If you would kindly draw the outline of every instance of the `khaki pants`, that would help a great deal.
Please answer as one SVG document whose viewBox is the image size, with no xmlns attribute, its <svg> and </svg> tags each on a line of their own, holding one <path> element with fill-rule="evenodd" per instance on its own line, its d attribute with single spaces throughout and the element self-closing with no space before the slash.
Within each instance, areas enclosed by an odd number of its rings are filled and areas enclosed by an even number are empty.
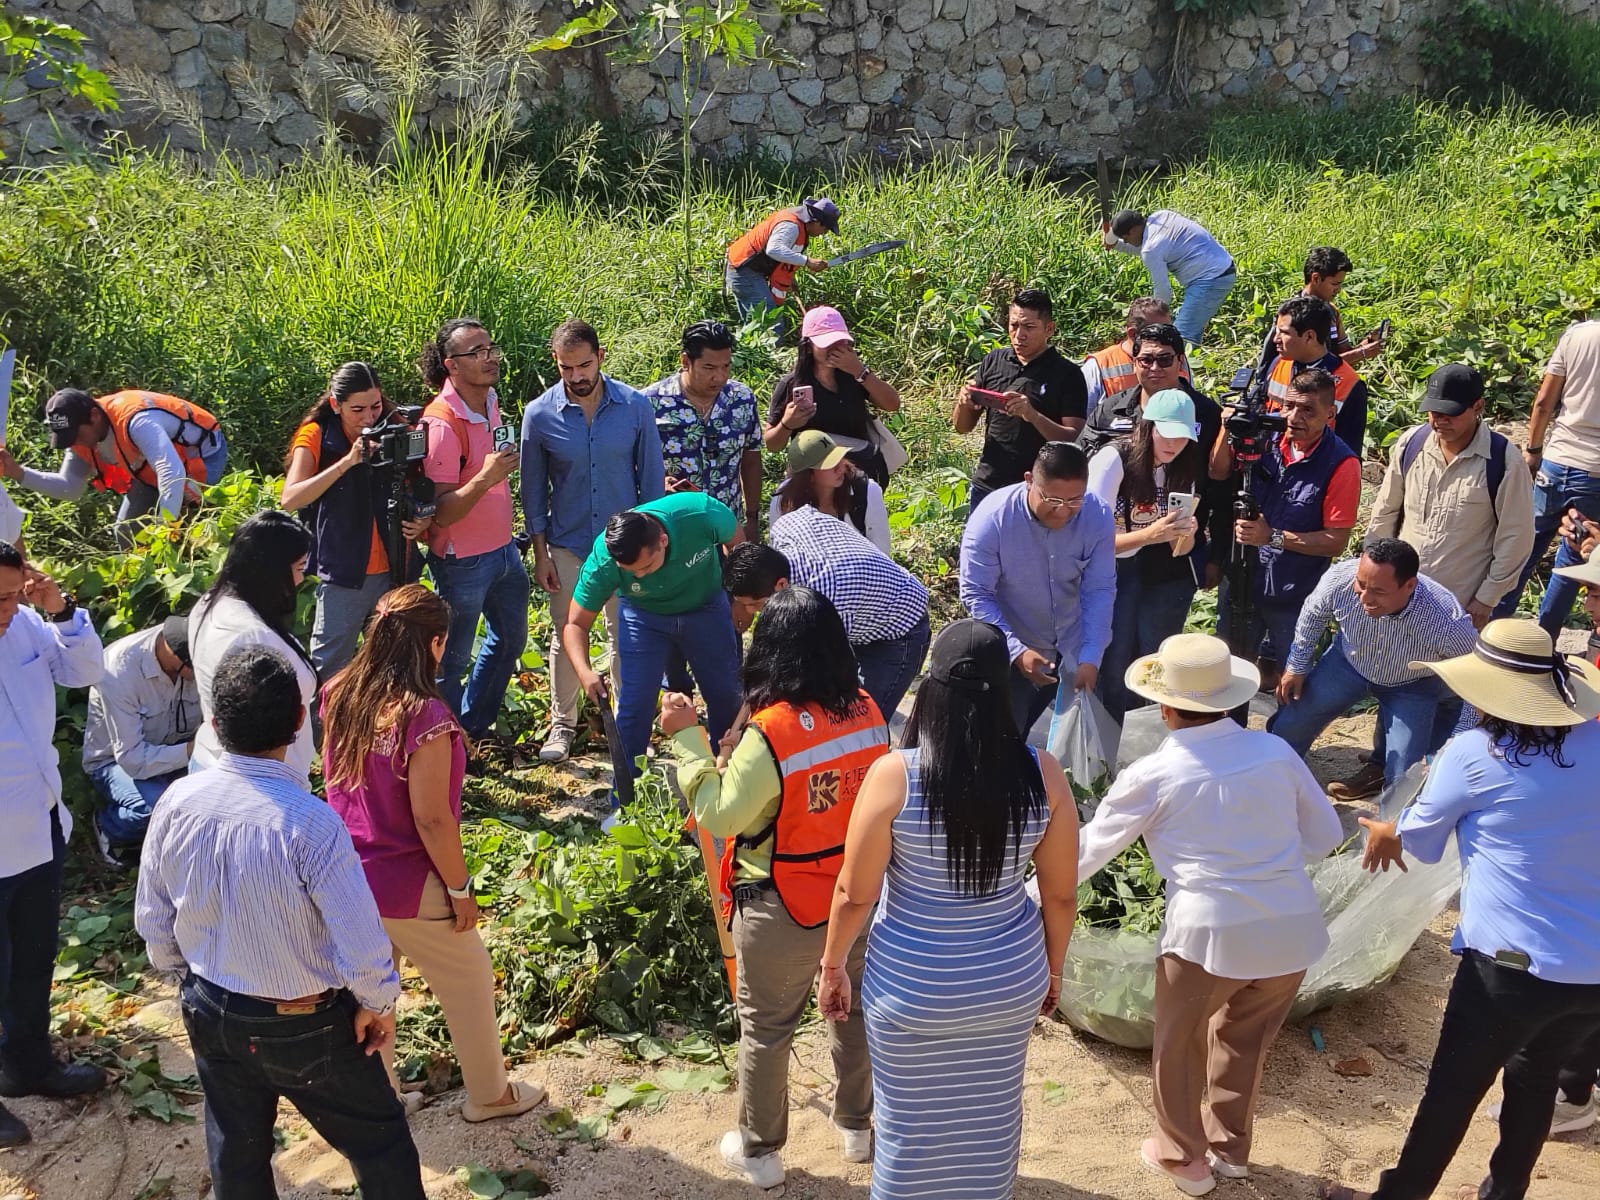
<svg viewBox="0 0 1600 1200">
<path fill-rule="evenodd" d="M 1214 976 L 1198 965 L 1171 955 L 1158 958 L 1153 1052 L 1154 1099 L 1160 1156 L 1167 1163 L 1203 1162 L 1208 1149 L 1230 1163 L 1244 1165 L 1249 1161 L 1254 1113 L 1266 1055 L 1289 1012 L 1304 972 L 1258 980 L 1235 980 Z M 1210 1108 L 1202 1117 L 1201 1099 L 1208 1084 Z"/>
<path fill-rule="evenodd" d="M 577 673 L 562 647 L 561 633 L 569 612 L 575 586 L 584 561 L 569 551 L 552 545 L 550 555 L 559 575 L 561 588 L 549 596 L 553 631 L 551 650 L 551 724 L 576 729 L 582 695 Z M 619 692 L 620 675 L 616 647 L 617 613 L 618 599 L 614 596 L 604 607 L 609 655 L 610 686 L 614 698 Z"/>
<path fill-rule="evenodd" d="M 493 967 L 487 950 L 477 931 L 455 932 L 453 910 L 441 879 L 430 872 L 415 919 L 382 919 L 397 964 L 403 954 L 416 967 L 442 1007 L 470 1102 L 481 1105 L 495 1104 L 504 1096 L 508 1080 L 497 1023 Z M 392 1084 L 399 1090 L 394 1071 L 394 1051 L 392 1042 L 381 1051 Z"/>
<path fill-rule="evenodd" d="M 793 921 L 775 890 L 767 890 L 756 899 L 736 902 L 733 932 L 737 961 L 740 1038 L 737 1066 L 741 1131 L 745 1155 L 755 1157 L 778 1151 L 786 1143 L 789 1105 L 788 1066 L 792 1040 L 815 986 L 828 928 L 803 929 Z M 872 1082 L 860 993 L 867 938 L 865 929 L 851 950 L 846 963 L 852 990 L 851 1016 L 846 1022 L 827 1022 L 837 1084 L 832 1119 L 840 1129 L 870 1129 Z"/>
</svg>

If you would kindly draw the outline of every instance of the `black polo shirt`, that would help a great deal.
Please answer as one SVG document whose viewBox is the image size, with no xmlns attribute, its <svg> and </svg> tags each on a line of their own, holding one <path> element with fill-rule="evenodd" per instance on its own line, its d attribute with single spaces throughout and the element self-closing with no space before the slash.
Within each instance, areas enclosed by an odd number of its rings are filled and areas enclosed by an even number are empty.
<svg viewBox="0 0 1600 1200">
<path fill-rule="evenodd" d="M 1085 418 L 1087 410 L 1087 389 L 1080 368 L 1051 346 L 1024 366 L 1009 345 L 988 353 L 979 365 L 973 383 L 976 387 L 1000 393 L 1015 391 L 1025 394 L 1040 413 L 1059 424 L 1070 418 Z M 984 406 L 985 434 L 982 451 L 971 478 L 976 485 L 991 490 L 1021 482 L 1046 440 L 1031 424 L 1001 410 Z"/>
</svg>

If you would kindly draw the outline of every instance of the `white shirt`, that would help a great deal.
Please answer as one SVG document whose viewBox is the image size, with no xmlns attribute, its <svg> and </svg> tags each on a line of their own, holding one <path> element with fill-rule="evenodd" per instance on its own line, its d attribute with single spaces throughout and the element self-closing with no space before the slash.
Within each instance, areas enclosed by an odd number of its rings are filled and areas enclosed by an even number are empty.
<svg viewBox="0 0 1600 1200">
<path fill-rule="evenodd" d="M 154 647 L 162 632 L 159 625 L 122 638 L 106 649 L 104 676 L 90 692 L 82 753 L 83 770 L 88 773 L 116 763 L 134 780 L 150 779 L 183 770 L 189 762 L 188 744 L 197 734 L 200 717 L 197 687 L 193 679 L 170 679 L 158 660 Z"/>
<path fill-rule="evenodd" d="M 1102 500 L 1115 516 L 1119 496 L 1125 477 L 1125 462 L 1114 441 L 1103 447 L 1090 459 L 1087 491 Z M 1128 517 L 1134 533 L 1156 522 L 1163 514 L 1159 504 L 1134 508 Z M 1159 494 L 1165 487 L 1165 466 L 1157 464 L 1154 469 L 1155 484 Z M 1137 545 L 1117 552 L 1116 557 L 1122 559 L 1134 557 L 1143 548 Z M 1116 533 L 1129 532 L 1119 518 L 1116 523 Z"/>
<path fill-rule="evenodd" d="M 201 706 L 201 727 L 195 737 L 192 771 L 216 765 L 223 751 L 212 723 L 212 686 L 217 667 L 230 650 L 245 647 L 261 647 L 278 652 L 295 670 L 307 715 L 287 753 L 286 764 L 308 778 L 314 751 L 310 713 L 317 686 L 316 675 L 297 646 L 292 645 L 264 624 L 251 606 L 232 596 L 219 596 L 213 604 L 209 592 L 196 606 L 189 618 L 190 653 Z"/>
<path fill-rule="evenodd" d="M 1169 274 L 1186 288 L 1198 281 L 1219 277 L 1234 267 L 1233 258 L 1200 223 L 1170 210 L 1159 210 L 1148 214 L 1141 243 L 1138 247 L 1119 240 L 1116 248 L 1141 258 L 1150 276 L 1152 295 L 1171 304 L 1173 297 Z"/>
<path fill-rule="evenodd" d="M 867 496 L 864 515 L 865 529 L 860 531 L 870 542 L 887 555 L 892 555 L 891 536 L 885 499 L 880 486 L 875 480 L 867 479 Z M 783 514 L 781 510 L 780 496 L 776 490 L 770 501 L 768 518 L 769 530 Z M 854 524 L 847 515 L 845 519 L 854 529 Z"/>
<path fill-rule="evenodd" d="M 1331 852 L 1343 838 L 1339 817 L 1305 764 L 1280 738 L 1260 731 L 1248 731 L 1227 719 L 1171 732 L 1156 751 L 1125 768 L 1080 836 L 1079 880 L 1086 880 L 1142 835 L 1157 869 L 1167 881 L 1166 913 L 1157 951 L 1187 960 L 1224 979 L 1265 979 L 1306 970 L 1321 957 L 1330 942 L 1306 865 Z"/>
<path fill-rule="evenodd" d="M 53 855 L 50 814 L 61 799 L 62 787 L 57 753 L 53 740 L 56 712 L 56 686 L 86 687 L 100 680 L 103 646 L 84 609 L 79 608 L 67 623 L 48 622 L 30 608 L 22 607 L 0 638 L 0 830 L 0 879 L 12 877 L 49 861 Z M 69 810 L 62 804 L 58 810 L 63 836 L 69 838 L 72 826 Z"/>
<path fill-rule="evenodd" d="M 0 484 L 0 540 L 15 546 L 22 534 L 25 518 L 25 511 L 19 508 L 6 490 L 3 484 Z"/>
</svg>

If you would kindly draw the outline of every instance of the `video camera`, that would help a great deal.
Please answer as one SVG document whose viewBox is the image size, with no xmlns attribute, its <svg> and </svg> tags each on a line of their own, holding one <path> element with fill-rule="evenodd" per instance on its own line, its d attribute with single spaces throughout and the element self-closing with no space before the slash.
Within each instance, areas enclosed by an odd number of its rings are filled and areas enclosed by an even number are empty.
<svg viewBox="0 0 1600 1200">
<path fill-rule="evenodd" d="M 390 410 L 379 424 L 362 430 L 360 436 L 370 448 L 367 462 L 374 467 L 407 466 L 423 461 L 427 453 L 427 432 L 419 426 L 422 407 L 410 406 Z"/>
<path fill-rule="evenodd" d="M 392 409 L 378 425 L 362 430 L 360 436 L 370 449 L 367 461 L 371 468 L 388 472 L 388 497 L 385 505 L 388 533 L 385 544 L 391 584 L 397 587 L 411 579 L 410 562 L 412 553 L 401 524 L 431 518 L 436 512 L 434 483 L 422 473 L 421 464 L 427 455 L 427 431 L 419 426 L 423 409 L 419 405 Z"/>
<path fill-rule="evenodd" d="M 1235 519 L 1254 520 L 1261 515 L 1247 484 L 1248 467 L 1262 458 L 1270 447 L 1272 440 L 1284 433 L 1287 427 L 1284 414 L 1267 411 L 1265 379 L 1255 367 L 1245 366 L 1237 369 L 1227 389 L 1238 402 L 1232 405 L 1234 411 L 1224 425 L 1236 467 L 1237 487 L 1233 508 Z"/>
</svg>

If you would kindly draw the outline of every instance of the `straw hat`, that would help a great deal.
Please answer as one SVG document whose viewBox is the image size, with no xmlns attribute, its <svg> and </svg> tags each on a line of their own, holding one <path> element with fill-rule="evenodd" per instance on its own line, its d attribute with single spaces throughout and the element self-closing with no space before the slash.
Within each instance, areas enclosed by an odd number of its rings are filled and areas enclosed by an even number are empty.
<svg viewBox="0 0 1600 1200">
<path fill-rule="evenodd" d="M 1600 717 L 1600 670 L 1584 661 L 1557 654 L 1551 637 L 1536 621 L 1524 619 L 1501 619 L 1487 623 L 1472 653 L 1435 663 L 1411 662 L 1412 669 L 1425 669 L 1440 677 L 1457 695 L 1480 711 L 1521 725 L 1553 727 L 1578 725 Z"/>
<path fill-rule="evenodd" d="M 1126 672 L 1125 685 L 1141 697 L 1182 710 L 1198 712 L 1227 712 L 1250 700 L 1259 689 L 1260 677 L 1255 665 L 1231 655 L 1225 642 L 1214 636 L 1199 634 L 1176 634 L 1164 640 L 1157 653 L 1136 659 Z"/>
<path fill-rule="evenodd" d="M 1600 553 L 1581 564 L 1574 566 L 1556 568 L 1554 574 L 1568 578 L 1592 588 L 1600 587 Z"/>
</svg>

